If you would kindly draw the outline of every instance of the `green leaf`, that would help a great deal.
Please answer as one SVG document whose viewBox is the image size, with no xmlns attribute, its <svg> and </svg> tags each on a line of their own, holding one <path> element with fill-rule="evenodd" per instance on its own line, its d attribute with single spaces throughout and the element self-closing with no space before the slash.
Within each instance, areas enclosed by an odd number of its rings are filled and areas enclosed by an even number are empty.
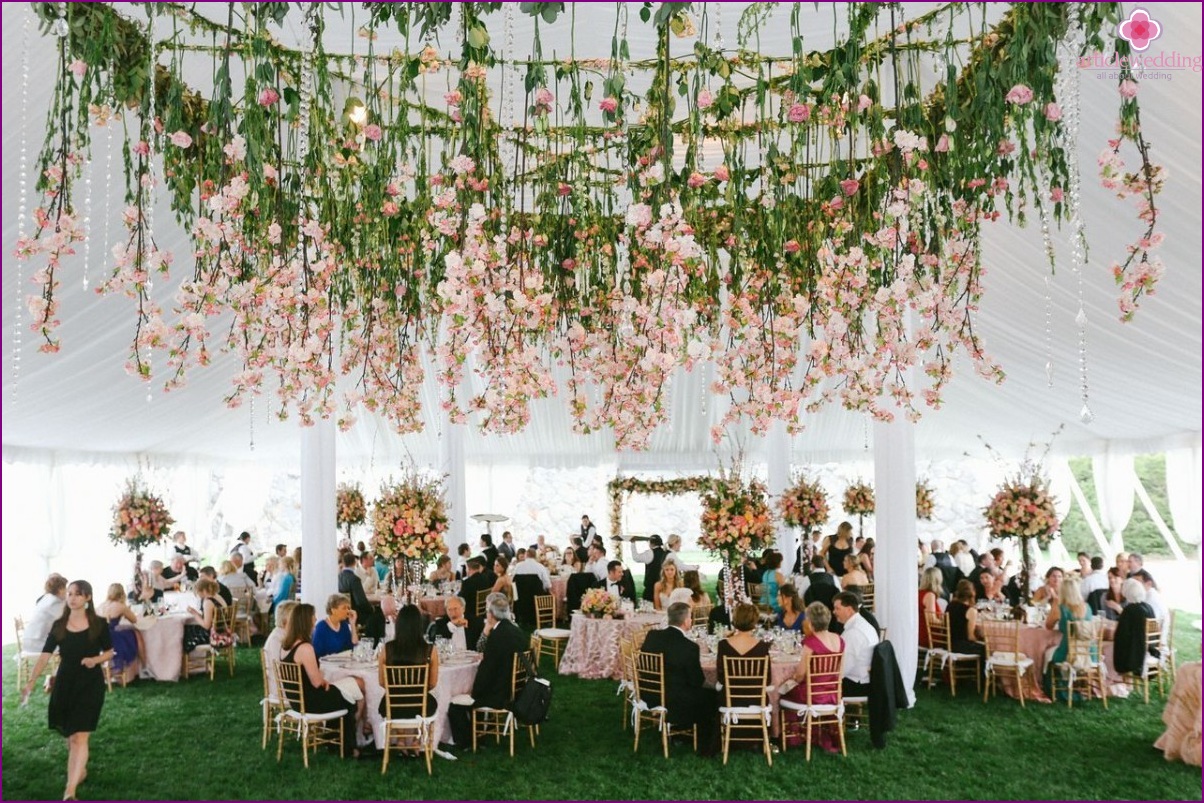
<svg viewBox="0 0 1204 803">
<path fill-rule="evenodd" d="M 586 102 L 589 102 L 592 98 L 593 91 L 594 87 L 593 81 L 587 81 L 584 86 L 583 94 Z"/>
</svg>

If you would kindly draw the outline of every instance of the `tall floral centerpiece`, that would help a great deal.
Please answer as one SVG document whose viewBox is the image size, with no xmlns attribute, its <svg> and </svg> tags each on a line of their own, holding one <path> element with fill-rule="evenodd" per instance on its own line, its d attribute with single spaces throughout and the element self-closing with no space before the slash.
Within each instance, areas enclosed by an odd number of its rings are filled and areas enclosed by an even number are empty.
<svg viewBox="0 0 1204 803">
<path fill-rule="evenodd" d="M 114 544 L 124 546 L 133 552 L 140 553 L 148 546 L 161 543 L 167 535 L 174 520 L 160 497 L 149 492 L 138 477 L 128 480 L 122 493 L 113 509 L 113 522 L 108 536 Z"/>
<path fill-rule="evenodd" d="M 931 520 L 933 515 L 934 507 L 934 496 L 933 491 L 929 484 L 922 480 L 916 484 L 915 495 L 916 515 L 919 520 Z"/>
<path fill-rule="evenodd" d="M 830 509 L 827 494 L 818 480 L 813 481 L 804 476 L 799 476 L 794 483 L 781 494 L 778 501 L 778 509 L 783 522 L 789 526 L 802 528 L 802 543 L 804 552 L 809 552 L 811 542 L 810 537 L 812 529 L 823 525 L 829 519 Z M 811 556 L 807 553 L 806 557 L 809 562 Z"/>
<path fill-rule="evenodd" d="M 350 539 L 352 526 L 362 524 L 366 519 L 367 514 L 365 498 L 358 485 L 346 484 L 340 484 L 337 490 L 336 505 L 336 518 L 337 526 L 345 530 L 347 538 Z"/>
<path fill-rule="evenodd" d="M 388 481 L 382 484 L 380 495 L 372 510 L 373 545 L 376 552 L 387 560 L 402 556 L 406 560 L 407 576 L 401 586 L 407 587 L 421 578 L 425 565 L 440 553 L 448 527 L 448 520 L 441 478 L 433 479 L 411 472 L 399 482 Z"/>
<path fill-rule="evenodd" d="M 721 559 L 727 568 L 727 578 L 724 584 L 724 601 L 729 612 L 735 603 L 747 600 L 741 565 L 744 556 L 763 549 L 772 542 L 774 536 L 766 490 L 763 484 L 756 480 L 745 483 L 735 473 L 714 481 L 701 495 L 702 507 L 700 545 Z"/>
<path fill-rule="evenodd" d="M 875 509 L 874 492 L 870 484 L 861 480 L 857 480 L 845 489 L 843 501 L 843 508 L 847 514 L 857 516 L 859 521 L 858 534 L 863 536 L 864 516 L 873 514 Z"/>
<path fill-rule="evenodd" d="M 985 509 L 984 514 L 991 536 L 997 539 L 1018 539 L 1021 547 L 1022 563 L 1019 580 L 1023 601 L 1027 604 L 1031 599 L 1031 579 L 1033 567 L 1032 543 L 1034 539 L 1039 546 L 1046 547 L 1060 530 L 1054 498 L 1049 491 L 1049 480 L 1041 474 L 1039 464 L 1025 465 L 1018 474 L 1005 480 Z"/>
</svg>

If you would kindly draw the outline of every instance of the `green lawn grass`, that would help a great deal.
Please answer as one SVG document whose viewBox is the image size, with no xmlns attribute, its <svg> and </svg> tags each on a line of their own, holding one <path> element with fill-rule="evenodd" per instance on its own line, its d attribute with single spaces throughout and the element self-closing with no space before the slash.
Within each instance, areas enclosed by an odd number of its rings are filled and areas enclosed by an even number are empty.
<svg viewBox="0 0 1204 803">
<path fill-rule="evenodd" d="M 98 731 L 93 737 L 89 778 L 80 789 L 81 799 L 1002 799 L 1201 799 L 1201 774 L 1197 768 L 1169 762 L 1151 745 L 1162 731 L 1163 700 L 1111 700 L 1108 712 L 1096 701 L 1070 710 L 1063 705 L 1020 705 L 1007 697 L 985 704 L 971 694 L 950 698 L 947 689 L 919 690 L 916 707 L 903 713 L 885 751 L 872 750 L 866 730 L 850 733 L 848 758 L 819 754 L 807 765 L 800 750 L 777 755 L 771 769 L 757 753 L 734 753 L 728 765 L 695 757 L 683 746 L 674 746 L 667 762 L 652 738 L 633 756 L 631 730 L 620 730 L 620 705 L 613 682 L 555 678 L 552 719 L 544 725 L 536 750 L 520 739 L 515 759 L 492 743 L 476 754 L 464 750 L 456 763 L 435 758 L 434 775 L 428 778 L 422 762 L 396 759 L 382 778 L 379 761 L 342 761 L 321 751 L 305 772 L 296 742 L 286 742 L 284 760 L 277 764 L 273 747 L 260 751 L 260 678 L 258 649 L 240 649 L 236 676 L 231 680 L 220 663 L 216 682 L 198 679 L 178 684 L 143 682 L 109 694 Z M 12 647 L 5 649 L 3 789 L 4 799 L 59 799 L 65 776 L 66 741 L 46 728 L 46 697 L 39 692 L 28 707 L 19 707 Z M 1176 637 L 1179 661 L 1200 660 L 1200 633 L 1188 624 L 1197 617 L 1180 614 Z"/>
</svg>

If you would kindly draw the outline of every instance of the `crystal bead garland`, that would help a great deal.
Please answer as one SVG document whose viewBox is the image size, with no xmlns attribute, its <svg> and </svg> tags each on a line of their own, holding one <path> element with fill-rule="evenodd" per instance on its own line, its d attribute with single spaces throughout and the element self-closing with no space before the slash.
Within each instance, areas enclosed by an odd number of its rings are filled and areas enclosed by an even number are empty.
<svg viewBox="0 0 1204 803">
<path fill-rule="evenodd" d="M 85 188 L 84 207 L 82 225 L 84 231 L 82 279 L 82 290 L 86 293 L 89 288 L 88 271 L 90 256 L 91 235 L 90 228 L 92 201 L 92 175 L 94 171 L 94 161 L 89 157 L 83 168 Z"/>
<path fill-rule="evenodd" d="M 157 55 L 155 48 L 153 17 L 154 12 L 152 7 L 148 7 L 147 38 L 149 49 L 149 79 L 147 113 L 148 126 L 147 141 L 148 149 L 147 158 L 147 180 L 141 202 L 146 223 L 146 240 L 149 251 L 141 257 L 151 264 L 143 264 L 146 275 L 145 290 L 148 300 L 153 289 L 152 272 L 157 255 L 154 242 L 154 206 L 153 199 L 154 177 L 156 92 L 155 84 Z M 147 368 L 147 388 L 146 401 L 149 405 L 153 399 L 150 382 L 154 372 L 152 366 L 154 354 L 153 349 L 148 349 L 146 358 Z"/>
<path fill-rule="evenodd" d="M 11 401 L 16 402 L 20 370 L 24 305 L 24 260 L 15 260 L 16 280 L 16 307 L 13 320 L 11 375 Z M 18 241 L 23 243 L 25 236 L 29 168 L 28 159 L 27 114 L 22 114 L 21 119 L 19 167 L 19 186 L 17 228 Z M 22 26 L 21 97 L 21 109 L 28 109 L 29 87 L 29 33 L 31 25 L 30 12 L 24 15 Z"/>
</svg>

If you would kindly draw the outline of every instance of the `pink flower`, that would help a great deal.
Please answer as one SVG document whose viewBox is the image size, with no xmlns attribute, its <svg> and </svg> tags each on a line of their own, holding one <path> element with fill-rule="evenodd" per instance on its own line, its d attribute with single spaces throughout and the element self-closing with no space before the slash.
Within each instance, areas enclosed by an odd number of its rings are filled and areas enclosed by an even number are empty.
<svg viewBox="0 0 1204 803">
<path fill-rule="evenodd" d="M 609 113 L 615 113 L 618 107 L 618 103 L 616 99 L 612 97 L 604 97 L 599 103 L 599 108 L 602 112 Z"/>
<path fill-rule="evenodd" d="M 941 153 L 948 152 L 950 147 L 949 139 L 947 134 L 942 134 L 934 148 L 935 151 Z"/>
<path fill-rule="evenodd" d="M 175 132 L 170 135 L 169 139 L 172 144 L 178 147 L 185 149 L 191 146 L 193 142 L 192 137 L 186 132 L 182 130 Z"/>
<path fill-rule="evenodd" d="M 378 124 L 370 124 L 365 127 L 363 132 L 366 139 L 373 142 L 377 142 L 381 140 L 382 136 L 382 130 Z"/>
<path fill-rule="evenodd" d="M 845 179 L 840 182 L 842 190 L 846 196 L 850 196 L 856 193 L 859 188 L 859 182 L 855 179 Z"/>
<path fill-rule="evenodd" d="M 1055 203 L 1059 203 L 1062 202 L 1065 193 L 1061 187 L 1052 187 L 1050 194 L 1050 200 Z"/>
<path fill-rule="evenodd" d="M 87 65 L 82 59 L 75 59 L 70 65 L 69 70 L 78 78 L 82 78 L 85 74 L 87 69 Z"/>
<path fill-rule="evenodd" d="M 697 96 L 697 106 L 701 111 L 709 108 L 713 105 L 714 101 L 712 93 L 706 89 L 702 89 Z"/>
<path fill-rule="evenodd" d="M 792 254 L 797 253 L 801 250 L 801 247 L 797 240 L 791 239 L 784 244 L 784 250 L 788 253 Z"/>
<path fill-rule="evenodd" d="M 1050 102 L 1045 106 L 1044 113 L 1047 120 L 1054 122 L 1061 120 L 1062 112 L 1059 105 L 1055 102 Z"/>
<path fill-rule="evenodd" d="M 554 99 L 552 92 L 545 87 L 540 87 L 535 94 L 535 104 L 542 107 L 550 108 L 553 103 Z"/>
<path fill-rule="evenodd" d="M 704 185 L 706 181 L 705 176 L 696 171 L 691 173 L 687 180 L 687 185 L 692 188 L 698 188 Z"/>
<path fill-rule="evenodd" d="M 858 102 L 857 111 L 861 113 L 872 106 L 872 101 L 866 94 L 860 94 Z"/>
<path fill-rule="evenodd" d="M 1008 102 L 1017 105 L 1024 105 L 1032 101 L 1034 96 L 1032 91 L 1028 86 L 1021 84 L 1017 84 L 1006 94 L 1005 99 Z"/>
<path fill-rule="evenodd" d="M 788 121 L 792 123 L 799 123 L 807 121 L 810 117 L 811 111 L 810 107 L 805 104 L 800 104 L 796 103 L 791 105 L 787 114 Z"/>
<path fill-rule="evenodd" d="M 572 191 L 572 187 L 568 184 L 563 182 L 559 182 L 557 187 L 558 195 L 563 197 L 570 195 Z"/>
<path fill-rule="evenodd" d="M 725 164 L 721 164 L 715 169 L 714 174 L 715 179 L 721 182 L 730 180 L 730 173 L 729 169 Z"/>
<path fill-rule="evenodd" d="M 267 87 L 261 91 L 258 98 L 258 102 L 261 106 L 266 107 L 272 106 L 278 102 L 280 98 L 279 94 L 273 87 Z"/>
<path fill-rule="evenodd" d="M 385 202 L 382 207 L 382 213 L 387 217 L 391 217 L 397 215 L 400 209 L 399 205 L 395 202 L 390 200 Z"/>
<path fill-rule="evenodd" d="M 1119 91 L 1122 97 L 1128 99 L 1132 99 L 1137 95 L 1138 89 L 1137 83 L 1131 80 L 1124 80 L 1119 86 Z"/>
<path fill-rule="evenodd" d="M 150 149 L 149 144 L 144 140 L 140 140 L 132 149 L 135 154 L 143 156 L 149 155 Z"/>
</svg>

